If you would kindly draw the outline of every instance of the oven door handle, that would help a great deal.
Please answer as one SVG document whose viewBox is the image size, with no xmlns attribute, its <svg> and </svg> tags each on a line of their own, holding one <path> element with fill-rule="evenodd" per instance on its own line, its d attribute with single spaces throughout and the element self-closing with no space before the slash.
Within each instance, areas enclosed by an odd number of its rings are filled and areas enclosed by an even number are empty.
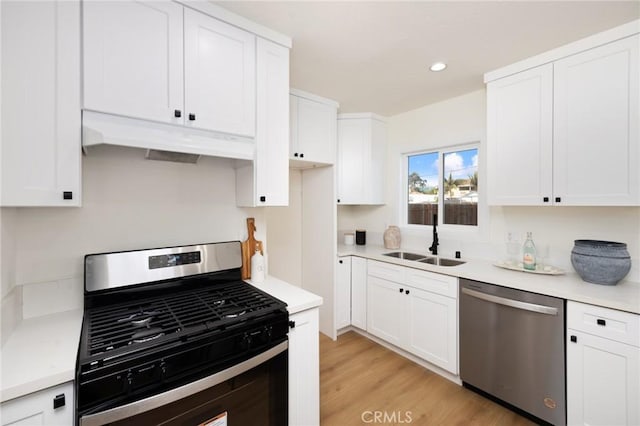
<svg viewBox="0 0 640 426">
<path fill-rule="evenodd" d="M 520 301 L 497 296 L 473 290 L 466 288 L 462 288 L 461 291 L 465 294 L 485 301 L 519 309 L 547 315 L 558 315 L 558 309 L 553 307 L 525 302 Z"/>
<path fill-rule="evenodd" d="M 256 356 L 231 367 L 214 374 L 182 386 L 141 400 L 93 414 L 86 415 L 80 418 L 79 422 L 80 426 L 96 426 L 118 421 L 124 419 L 146 412 L 200 392 L 221 383 L 245 372 L 275 357 L 288 349 L 288 341 L 284 341 L 276 346 L 265 351 Z"/>
</svg>

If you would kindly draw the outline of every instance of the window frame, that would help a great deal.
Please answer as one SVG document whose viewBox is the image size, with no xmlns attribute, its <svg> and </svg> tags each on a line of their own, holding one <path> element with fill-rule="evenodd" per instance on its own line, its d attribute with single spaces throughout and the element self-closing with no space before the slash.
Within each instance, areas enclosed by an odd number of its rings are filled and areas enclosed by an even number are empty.
<svg viewBox="0 0 640 426">
<path fill-rule="evenodd" d="M 408 224 L 408 199 L 409 195 L 408 186 L 408 158 L 415 155 L 437 153 L 439 166 L 438 175 L 438 221 L 437 225 L 438 229 L 453 234 L 474 235 L 478 235 L 482 232 L 484 221 L 484 201 L 486 197 L 485 193 L 486 189 L 478 193 L 477 226 L 470 225 L 448 224 L 444 224 L 444 162 L 444 155 L 456 152 L 473 149 L 477 149 L 478 155 L 478 188 L 486 188 L 484 176 L 484 169 L 481 165 L 483 160 L 484 154 L 480 141 L 477 141 L 468 143 L 430 148 L 414 151 L 402 153 L 400 157 L 402 174 L 401 183 L 402 188 L 401 193 L 400 218 L 401 216 L 400 226 L 411 231 L 417 231 L 432 230 L 433 225 Z"/>
</svg>

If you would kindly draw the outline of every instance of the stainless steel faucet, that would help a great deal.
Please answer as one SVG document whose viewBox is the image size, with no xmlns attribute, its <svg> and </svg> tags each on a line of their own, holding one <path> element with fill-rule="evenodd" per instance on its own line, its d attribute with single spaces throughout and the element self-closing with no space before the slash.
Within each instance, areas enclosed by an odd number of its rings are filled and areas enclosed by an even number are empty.
<svg viewBox="0 0 640 426">
<path fill-rule="evenodd" d="M 437 214 L 433 214 L 433 240 L 432 244 L 428 249 L 434 256 L 438 254 L 438 248 L 439 243 L 437 231 Z"/>
</svg>

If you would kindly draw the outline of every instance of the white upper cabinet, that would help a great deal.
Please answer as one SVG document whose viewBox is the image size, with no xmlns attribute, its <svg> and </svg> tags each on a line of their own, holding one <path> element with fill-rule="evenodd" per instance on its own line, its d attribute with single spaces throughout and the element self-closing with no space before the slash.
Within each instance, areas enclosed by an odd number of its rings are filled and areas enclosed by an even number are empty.
<svg viewBox="0 0 640 426">
<path fill-rule="evenodd" d="M 183 7 L 177 3 L 156 1 L 85 1 L 83 6 L 84 100 L 84 109 L 169 123 L 183 123 L 183 107 Z"/>
<path fill-rule="evenodd" d="M 257 44 L 257 125 L 255 142 L 256 148 L 254 162 L 236 167 L 236 195 L 237 205 L 245 207 L 266 206 L 287 206 L 289 198 L 289 168 L 288 159 L 289 137 L 289 49 L 258 37 Z"/>
<path fill-rule="evenodd" d="M 341 114 L 338 118 L 338 139 L 337 200 L 338 204 L 371 205 L 377 205 L 384 204 L 384 191 L 385 159 L 387 140 L 387 133 L 386 124 L 381 117 L 371 114 Z"/>
<path fill-rule="evenodd" d="M 489 203 L 496 205 L 531 205 L 551 203 L 552 185 L 552 107 L 553 69 L 551 63 L 491 82 L 487 86 L 487 111 L 488 165 Z"/>
<path fill-rule="evenodd" d="M 80 87 L 80 4 L 76 1 L 17 2 L 4 2 L 0 3 L 2 10 L 1 34 L 2 42 L 2 108 L 1 125 L 2 139 L 1 150 L 2 172 L 0 193 L 2 206 L 80 206 L 81 200 L 81 132 Z"/>
<path fill-rule="evenodd" d="M 639 106 L 640 81 L 639 57 L 640 35 L 631 37 L 568 57 L 554 63 L 554 160 L 553 164 L 554 196 L 560 198 L 561 204 L 578 205 L 640 205 L 640 169 Z"/>
<path fill-rule="evenodd" d="M 182 125 L 223 133 L 251 137 L 255 136 L 256 96 L 256 38 L 253 34 L 173 2 L 163 1 L 88 1 L 83 4 L 84 109 L 130 117 Z"/>
<path fill-rule="evenodd" d="M 290 112 L 291 116 L 290 125 L 290 165 L 295 168 L 303 168 L 321 165 L 333 165 L 336 161 L 337 129 L 337 114 L 338 104 L 333 101 L 301 91 L 292 89 L 290 96 Z"/>
<path fill-rule="evenodd" d="M 256 74 L 255 65 L 256 43 L 254 35 L 195 11 L 185 8 L 184 13 L 185 101 L 186 123 L 200 128 L 251 137 L 255 134 Z"/>
<path fill-rule="evenodd" d="M 640 205 L 640 165 L 639 108 L 640 80 L 639 57 L 640 34 L 620 38 L 621 30 L 610 36 L 613 41 L 597 36 L 598 45 L 591 41 L 581 41 L 558 53 L 553 51 L 543 58 L 547 63 L 537 67 L 530 67 L 535 58 L 523 65 L 527 70 L 513 73 L 513 67 L 491 73 L 487 83 L 488 198 L 491 205 L 591 205 L 626 206 Z M 493 80 L 495 74 L 507 74 L 512 74 Z"/>
</svg>

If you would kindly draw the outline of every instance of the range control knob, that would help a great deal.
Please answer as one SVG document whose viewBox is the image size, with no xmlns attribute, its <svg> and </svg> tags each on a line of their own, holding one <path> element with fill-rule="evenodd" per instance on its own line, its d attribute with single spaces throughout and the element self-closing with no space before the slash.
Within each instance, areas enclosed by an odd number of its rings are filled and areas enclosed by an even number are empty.
<svg viewBox="0 0 640 426">
<path fill-rule="evenodd" d="M 252 338 L 250 334 L 246 332 L 245 332 L 242 338 L 240 345 L 243 350 L 247 350 L 251 348 L 252 344 Z"/>
<path fill-rule="evenodd" d="M 126 377 L 126 388 L 129 392 L 133 386 L 133 374 L 131 370 L 129 370 Z"/>
</svg>

